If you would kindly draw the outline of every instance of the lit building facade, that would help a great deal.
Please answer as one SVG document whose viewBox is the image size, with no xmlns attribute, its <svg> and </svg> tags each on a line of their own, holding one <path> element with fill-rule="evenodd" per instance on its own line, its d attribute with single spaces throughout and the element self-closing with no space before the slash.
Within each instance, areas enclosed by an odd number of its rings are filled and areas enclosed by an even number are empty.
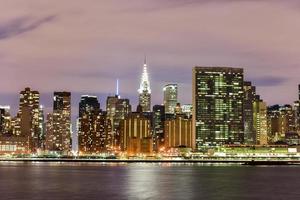
<svg viewBox="0 0 300 200">
<path fill-rule="evenodd" d="M 279 141 L 283 141 L 285 137 L 285 134 L 289 133 L 293 133 L 297 132 L 297 111 L 295 111 L 293 106 L 289 105 L 285 105 L 281 106 L 277 105 L 273 105 L 273 106 L 268 107 L 267 115 L 268 125 L 268 139 L 269 143 L 273 143 Z"/>
<path fill-rule="evenodd" d="M 172 148 L 183 147 L 192 148 L 194 140 L 192 132 L 192 119 L 185 118 L 184 114 L 183 116 L 178 116 L 177 115 L 175 119 L 167 120 L 165 122 L 165 147 L 168 148 Z"/>
<path fill-rule="evenodd" d="M 0 136 L 3 135 L 12 135 L 11 124 L 11 116 L 9 110 L 10 112 L 10 107 L 8 106 L 0 106 Z"/>
<path fill-rule="evenodd" d="M 83 95 L 79 104 L 79 114 L 78 137 L 78 145 L 80 154 L 95 154 L 105 152 L 110 148 L 112 144 L 111 129 L 111 125 L 109 120 L 106 116 L 100 109 L 100 104 L 98 101 L 97 97 L 93 96 Z"/>
<path fill-rule="evenodd" d="M 150 83 L 147 68 L 146 58 L 143 67 L 143 72 L 141 80 L 139 90 L 138 88 L 139 98 L 139 104 L 141 107 L 143 112 L 150 112 L 151 110 L 151 94 Z"/>
<path fill-rule="evenodd" d="M 250 145 L 255 145 L 256 143 L 256 131 L 254 125 L 254 108 L 253 104 L 255 103 L 256 99 L 256 90 L 255 86 L 253 86 L 251 82 L 244 82 L 244 127 L 244 143 Z"/>
<path fill-rule="evenodd" d="M 193 72 L 193 95 L 192 93 L 193 101 L 193 129 L 196 144 L 196 149 L 199 149 L 204 146 L 215 146 L 225 144 L 240 144 L 244 142 L 243 104 L 243 81 L 244 83 L 243 69 L 239 68 L 219 67 L 194 67 Z"/>
<path fill-rule="evenodd" d="M 42 129 L 41 128 L 43 123 L 40 118 L 41 115 L 40 110 L 40 105 L 39 103 L 40 99 L 40 95 L 38 91 L 33 91 L 29 88 L 25 88 L 25 90 L 20 92 L 20 99 L 18 116 L 20 119 L 20 124 L 17 124 L 17 128 L 20 128 L 20 130 L 16 130 L 16 133 L 20 135 L 19 136 L 27 138 L 28 142 L 28 147 L 31 152 L 36 152 L 36 150 L 42 146 L 42 142 L 43 142 L 41 137 L 42 133 Z"/>
<path fill-rule="evenodd" d="M 159 147 L 164 145 L 164 138 L 165 137 L 164 130 L 165 112 L 165 106 L 161 105 L 154 105 L 153 108 L 153 135 L 152 133 L 153 139 L 153 147 L 154 151 L 158 151 Z"/>
<path fill-rule="evenodd" d="M 193 108 L 192 104 L 185 104 L 181 106 L 182 114 L 186 115 L 189 119 L 190 118 L 192 117 Z"/>
<path fill-rule="evenodd" d="M 149 142 L 152 142 L 150 120 L 141 113 L 130 113 L 125 119 L 121 121 L 120 125 L 121 135 L 121 147 L 122 151 L 126 151 L 131 154 L 136 153 L 143 153 L 137 150 L 142 149 L 141 146 L 135 146 L 137 145 L 141 145 L 143 139 L 149 140 Z M 152 151 L 152 146 L 150 150 Z M 131 149 L 135 149 L 134 151 Z M 153 146 L 153 144 L 150 145 Z"/>
<path fill-rule="evenodd" d="M 130 99 L 122 99 L 118 94 L 114 96 L 108 96 L 107 98 L 106 105 L 107 119 L 110 120 L 112 126 L 111 130 L 112 128 L 113 145 L 115 146 L 119 146 L 120 144 L 120 133 L 119 129 L 120 121 L 124 119 L 131 111 L 131 106 L 129 100 Z"/>
<path fill-rule="evenodd" d="M 164 100 L 165 112 L 168 113 L 174 114 L 175 110 L 178 100 L 178 85 L 176 84 L 168 84 L 163 87 L 164 96 Z"/>
<path fill-rule="evenodd" d="M 67 154 L 72 151 L 71 150 L 72 146 L 71 133 L 71 93 L 69 92 L 54 92 L 53 105 L 53 112 L 52 116 L 48 115 L 50 122 L 47 123 L 47 129 L 47 134 L 51 134 L 45 137 L 49 139 L 51 139 L 47 141 L 46 150 L 60 152 L 58 153 Z M 52 127 L 50 129 L 49 127 L 52 123 Z"/>
<path fill-rule="evenodd" d="M 254 112 L 253 118 L 253 122 L 255 130 L 256 136 L 256 141 L 255 143 L 259 145 L 267 145 L 268 143 L 268 134 L 267 115 L 267 104 L 260 99 L 259 100 L 259 96 L 257 96 L 255 101 L 253 105 L 253 114 Z"/>
</svg>

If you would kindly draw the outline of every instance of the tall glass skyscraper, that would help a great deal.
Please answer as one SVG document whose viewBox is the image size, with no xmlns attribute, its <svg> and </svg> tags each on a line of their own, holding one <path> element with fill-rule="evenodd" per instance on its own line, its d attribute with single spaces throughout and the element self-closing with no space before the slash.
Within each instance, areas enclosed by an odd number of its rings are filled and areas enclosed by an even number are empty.
<svg viewBox="0 0 300 200">
<path fill-rule="evenodd" d="M 149 79 L 147 70 L 147 66 L 146 59 L 145 59 L 143 67 L 143 72 L 141 80 L 139 90 L 138 88 L 139 98 L 139 104 L 141 107 L 143 112 L 150 112 L 151 110 L 151 92 Z"/>
<path fill-rule="evenodd" d="M 223 144 L 243 143 L 244 139 L 243 110 L 243 98 L 244 100 L 243 91 L 243 69 L 239 68 L 219 67 L 194 67 L 193 72 L 193 95 L 192 93 L 193 101 L 193 125 L 196 149 L 199 149 L 204 146 L 217 146 Z"/>
<path fill-rule="evenodd" d="M 165 112 L 167 113 L 174 114 L 175 110 L 178 100 L 178 88 L 177 84 L 168 84 L 163 88 L 164 94 L 164 100 Z"/>
</svg>

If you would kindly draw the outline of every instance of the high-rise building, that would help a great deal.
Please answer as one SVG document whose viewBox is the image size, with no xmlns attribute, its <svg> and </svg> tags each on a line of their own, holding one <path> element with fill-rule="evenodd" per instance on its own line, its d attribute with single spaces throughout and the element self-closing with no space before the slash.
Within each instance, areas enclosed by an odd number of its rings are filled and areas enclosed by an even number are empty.
<svg viewBox="0 0 300 200">
<path fill-rule="evenodd" d="M 106 106 L 107 117 L 110 121 L 112 126 L 112 130 L 113 144 L 115 146 L 119 146 L 120 144 L 120 134 L 119 127 L 120 121 L 124 119 L 131 111 L 131 106 L 129 100 L 130 99 L 121 99 L 119 95 L 117 94 L 114 96 L 109 96 L 107 97 Z"/>
<path fill-rule="evenodd" d="M 244 100 L 243 91 L 243 69 L 239 68 L 219 67 L 195 67 L 193 70 L 193 126 L 195 137 L 196 147 L 198 150 L 203 146 L 215 146 L 225 144 L 238 144 L 243 143 L 244 139 L 243 110 L 243 98 Z"/>
<path fill-rule="evenodd" d="M 41 123 L 42 123 L 40 119 L 40 104 L 39 106 L 40 95 L 38 91 L 31 91 L 30 88 L 25 88 L 25 90 L 20 92 L 20 100 L 18 116 L 20 119 L 20 128 L 21 129 L 16 132 L 20 132 L 20 136 L 25 137 L 26 137 L 29 142 L 28 147 L 31 152 L 35 152 L 37 149 L 41 147 L 41 143 L 42 143 L 40 136 L 41 136 Z"/>
<path fill-rule="evenodd" d="M 45 132 L 46 134 L 45 125 L 44 109 L 45 108 L 41 105 L 40 104 L 39 113 L 39 130 L 40 130 L 39 134 L 38 138 L 39 136 L 39 148 L 43 149 L 44 151 L 45 147 Z"/>
<path fill-rule="evenodd" d="M 139 104 L 142 108 L 142 111 L 145 112 L 150 112 L 151 106 L 151 94 L 150 83 L 147 70 L 147 66 L 146 59 L 145 59 L 143 67 L 143 72 L 141 80 L 139 90 L 138 88 L 139 98 Z"/>
<path fill-rule="evenodd" d="M 183 115 L 182 116 L 178 115 L 175 119 L 173 119 L 165 121 L 165 147 L 168 148 L 186 147 L 191 148 L 193 147 L 193 140 L 194 140 L 192 136 L 192 120 L 187 118 Z"/>
<path fill-rule="evenodd" d="M 299 134 L 300 132 L 300 83 L 298 86 L 298 100 L 294 102 L 295 120 L 296 128 L 296 130 Z"/>
<path fill-rule="evenodd" d="M 4 128 L 5 114 L 5 109 L 1 108 L 0 108 L 0 134 L 1 136 L 4 132 Z"/>
<path fill-rule="evenodd" d="M 78 136 L 78 145 L 80 154 L 91 154 L 104 152 L 110 149 L 112 144 L 111 129 L 111 125 L 109 120 L 106 116 L 100 109 L 100 104 L 96 96 L 83 95 L 79 104 L 79 113 Z"/>
<path fill-rule="evenodd" d="M 285 105 L 281 106 L 277 105 L 273 105 L 273 106 L 268 107 L 267 111 L 268 129 L 268 139 L 269 143 L 273 143 L 279 141 L 283 141 L 287 133 L 296 133 L 297 131 L 297 114 L 294 109 L 293 106 L 289 105 Z"/>
<path fill-rule="evenodd" d="M 168 84 L 163 88 L 164 94 L 164 100 L 165 112 L 168 113 L 174 114 L 175 110 L 178 100 L 178 88 L 177 84 Z"/>
<path fill-rule="evenodd" d="M 94 114 L 98 115 L 100 112 L 100 104 L 97 97 L 95 96 L 86 95 L 82 95 L 81 98 L 79 105 L 79 118 L 82 117 L 83 114 L 88 113 Z"/>
<path fill-rule="evenodd" d="M 153 140 L 153 149 L 156 151 L 158 151 L 159 147 L 164 145 L 164 138 L 165 137 L 164 130 L 165 112 L 165 106 L 161 105 L 154 105 L 153 108 L 153 136 L 152 134 Z"/>
<path fill-rule="evenodd" d="M 252 85 L 251 82 L 244 82 L 244 103 L 243 101 L 244 107 L 244 140 L 245 144 L 254 145 L 256 144 L 256 134 L 254 126 L 254 107 L 253 105 L 256 100 L 256 90 L 255 86 Z"/>
<path fill-rule="evenodd" d="M 267 135 L 268 131 L 267 120 L 267 107 L 266 103 L 261 100 L 258 95 L 257 95 L 253 105 L 253 122 L 256 135 L 256 138 L 255 143 L 261 145 L 267 145 L 268 143 L 268 139 Z"/>
<path fill-rule="evenodd" d="M 48 116 L 52 121 L 52 127 L 47 129 L 53 130 L 49 132 L 46 133 L 49 134 L 54 134 L 46 136 L 46 138 L 52 138 L 50 144 L 48 141 L 48 149 L 46 150 L 52 151 L 56 151 L 63 154 L 67 154 L 72 151 L 71 150 L 72 146 L 71 133 L 71 93 L 69 92 L 54 92 L 53 105 L 53 112 L 52 117 Z M 49 126 L 49 123 L 46 125 Z"/>
<path fill-rule="evenodd" d="M 45 150 L 50 151 L 56 151 L 58 149 L 55 142 L 56 138 L 54 134 L 54 132 L 53 127 L 54 129 L 53 120 L 53 113 L 48 113 L 46 117 L 46 128 L 45 133 L 46 131 L 45 140 Z"/>
</svg>

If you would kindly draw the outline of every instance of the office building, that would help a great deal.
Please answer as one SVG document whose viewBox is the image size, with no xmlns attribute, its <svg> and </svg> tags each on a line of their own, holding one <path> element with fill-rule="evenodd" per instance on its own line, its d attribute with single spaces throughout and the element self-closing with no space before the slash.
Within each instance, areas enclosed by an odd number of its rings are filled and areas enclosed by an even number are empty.
<svg viewBox="0 0 300 200">
<path fill-rule="evenodd" d="M 182 147 L 192 148 L 193 144 L 192 130 L 192 119 L 187 118 L 186 119 L 184 115 L 179 116 L 181 115 L 175 117 L 175 119 L 167 120 L 165 122 L 165 147 L 169 149 L 169 148 L 173 148 Z"/>
<path fill-rule="evenodd" d="M 79 113 L 78 136 L 78 142 L 79 152 L 81 155 L 88 154 L 95 154 L 108 151 L 111 147 L 112 143 L 111 130 L 111 125 L 109 120 L 106 116 L 100 109 L 100 104 L 98 101 L 97 97 L 93 96 L 83 95 L 79 104 Z"/>
<path fill-rule="evenodd" d="M 117 94 L 114 96 L 108 96 L 107 98 L 106 105 L 107 119 L 110 120 L 112 128 L 113 145 L 115 146 L 119 146 L 120 144 L 120 136 L 119 125 L 121 120 L 125 119 L 125 118 L 131 111 L 131 106 L 129 100 L 130 99 L 123 99 Z"/>
<path fill-rule="evenodd" d="M 253 118 L 253 122 L 256 135 L 256 139 L 255 143 L 259 145 L 267 145 L 268 143 L 268 136 L 267 138 L 268 133 L 267 116 L 267 107 L 266 103 L 261 100 L 257 94 L 256 99 L 253 105 L 253 114 L 254 112 Z"/>
<path fill-rule="evenodd" d="M 244 80 L 243 73 L 243 69 L 239 68 L 219 67 L 194 67 L 193 72 L 193 91 L 192 95 L 193 99 L 193 130 L 196 144 L 196 149 L 200 150 L 204 146 L 216 146 L 224 144 L 242 144 L 244 140 L 243 105 L 243 84 Z"/>
<path fill-rule="evenodd" d="M 142 149 L 140 145 L 143 143 L 142 139 L 149 140 L 150 144 L 152 141 L 151 131 L 150 120 L 141 113 L 130 113 L 125 119 L 121 121 L 120 125 L 121 137 L 121 147 L 122 151 L 126 151 L 129 153 L 143 153 L 138 151 Z M 132 147 L 131 150 L 127 147 Z M 135 149 L 134 152 L 132 149 Z M 133 146 L 137 147 L 133 148 Z M 149 150 L 152 151 L 152 149 Z"/>
<path fill-rule="evenodd" d="M 48 119 L 50 120 L 47 124 L 48 130 L 52 130 L 47 132 L 47 134 L 51 134 L 45 137 L 47 138 L 52 138 L 48 141 L 46 147 L 47 145 L 49 151 L 55 151 L 62 154 L 67 154 L 71 152 L 72 145 L 71 134 L 71 93 L 69 92 L 54 92 L 53 105 L 53 113 L 52 115 L 48 115 Z M 52 127 L 50 129 L 49 127 L 52 123 Z"/>
<path fill-rule="evenodd" d="M 20 123 L 18 127 L 21 130 L 16 130 L 17 133 L 19 133 L 19 136 L 27 138 L 28 142 L 28 147 L 31 152 L 36 152 L 38 148 L 42 148 L 41 147 L 42 142 L 40 137 L 42 133 L 41 124 L 42 123 L 40 117 L 40 106 L 39 102 L 40 98 L 40 95 L 38 91 L 33 91 L 29 88 L 25 88 L 25 90 L 20 92 L 20 99 L 18 116 L 20 119 Z"/>
<path fill-rule="evenodd" d="M 175 110 L 178 100 L 178 88 L 177 84 L 168 84 L 163 88 L 164 94 L 164 100 L 165 112 L 168 113 L 174 114 Z"/>
<path fill-rule="evenodd" d="M 164 145 L 164 136 L 165 138 L 164 130 L 165 112 L 165 106 L 161 105 L 154 105 L 153 108 L 153 132 L 152 136 L 153 140 L 153 149 L 154 151 L 158 151 L 159 147 Z"/>
</svg>

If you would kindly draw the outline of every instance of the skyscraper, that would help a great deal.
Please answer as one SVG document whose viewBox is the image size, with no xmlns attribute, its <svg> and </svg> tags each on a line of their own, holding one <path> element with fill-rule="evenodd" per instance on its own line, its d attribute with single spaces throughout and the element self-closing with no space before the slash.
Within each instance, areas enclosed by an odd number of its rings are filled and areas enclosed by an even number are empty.
<svg viewBox="0 0 300 200">
<path fill-rule="evenodd" d="M 154 105 L 153 108 L 153 144 L 153 148 L 156 152 L 159 148 L 159 147 L 163 145 L 164 141 L 165 134 L 164 133 L 165 112 L 165 106 L 161 105 Z"/>
<path fill-rule="evenodd" d="M 268 129 L 267 120 L 267 106 L 265 102 L 261 100 L 259 96 L 257 94 L 253 105 L 253 121 L 256 137 L 255 143 L 260 145 L 264 145 L 268 144 L 268 140 L 267 133 L 268 135 L 267 127 Z"/>
<path fill-rule="evenodd" d="M 53 113 L 52 118 L 52 120 L 50 115 L 50 119 L 54 122 L 52 122 L 53 127 L 48 129 L 52 130 L 53 131 L 46 134 L 53 134 L 52 136 L 48 136 L 48 138 L 51 138 L 52 144 L 48 145 L 50 151 L 56 151 L 65 154 L 69 153 L 71 150 L 71 93 L 69 92 L 54 92 L 53 105 Z"/>
<path fill-rule="evenodd" d="M 254 126 L 254 107 L 253 105 L 256 99 L 256 90 L 255 86 L 252 85 L 251 82 L 244 82 L 244 103 L 243 101 L 244 107 L 244 140 L 245 144 L 253 145 L 256 144 L 256 132 Z"/>
<path fill-rule="evenodd" d="M 194 67 L 193 72 L 193 91 L 192 95 L 193 99 L 193 131 L 195 135 L 196 148 L 199 149 L 204 146 L 215 146 L 223 144 L 238 143 L 236 144 L 243 143 L 244 139 L 243 114 L 243 69 L 239 68 L 219 67 Z"/>
<path fill-rule="evenodd" d="M 16 132 L 20 132 L 20 136 L 25 137 L 26 137 L 29 142 L 29 150 L 34 153 L 37 149 L 37 148 L 41 147 L 41 142 L 42 142 L 40 137 L 42 129 L 41 130 L 40 110 L 39 99 L 40 101 L 40 96 L 38 91 L 31 91 L 30 88 L 25 88 L 25 90 L 20 92 L 20 100 L 18 116 L 20 119 L 20 130 Z"/>
<path fill-rule="evenodd" d="M 165 112 L 167 113 L 174 114 L 176 106 L 178 101 L 177 96 L 178 98 L 178 88 L 177 84 L 168 84 L 163 88 L 164 94 L 164 100 Z"/>
<path fill-rule="evenodd" d="M 147 66 L 146 59 L 145 59 L 143 67 L 143 72 L 140 84 L 140 86 L 138 90 L 139 96 L 139 104 L 142 108 L 142 111 L 145 112 L 150 112 L 151 106 L 151 92 L 149 79 L 147 70 Z"/>
<path fill-rule="evenodd" d="M 112 144 L 111 137 L 111 125 L 109 119 L 107 119 L 105 114 L 101 112 L 100 108 L 100 104 L 96 96 L 83 95 L 79 104 L 79 113 L 78 142 L 79 150 L 80 154 L 90 154 L 103 152 L 108 150 L 109 146 Z"/>
<path fill-rule="evenodd" d="M 130 99 L 121 99 L 119 95 L 117 94 L 114 96 L 109 96 L 107 97 L 106 106 L 107 117 L 110 121 L 112 126 L 112 130 L 113 144 L 117 146 L 120 144 L 120 134 L 119 127 L 120 121 L 124 119 L 131 111 L 131 106 L 129 100 Z"/>
<path fill-rule="evenodd" d="M 0 108 L 0 134 L 1 136 L 4 132 L 4 128 L 5 114 L 5 109 L 4 108 Z"/>
</svg>

